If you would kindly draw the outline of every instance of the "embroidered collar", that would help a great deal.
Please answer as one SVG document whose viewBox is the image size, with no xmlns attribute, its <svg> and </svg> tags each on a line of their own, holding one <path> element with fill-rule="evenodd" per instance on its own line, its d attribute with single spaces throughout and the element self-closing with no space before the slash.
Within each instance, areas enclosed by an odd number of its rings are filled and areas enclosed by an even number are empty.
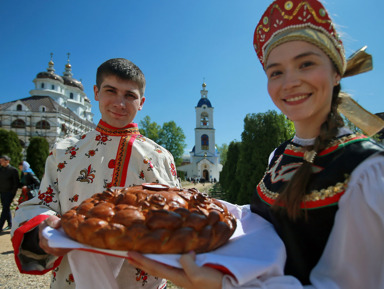
<svg viewBox="0 0 384 289">
<path fill-rule="evenodd" d="M 121 128 L 117 128 L 113 127 L 101 120 L 100 120 L 95 130 L 105 135 L 116 136 L 125 136 L 130 134 L 139 135 L 140 133 L 138 127 L 139 126 L 135 123 L 131 123 L 125 127 Z"/>
</svg>

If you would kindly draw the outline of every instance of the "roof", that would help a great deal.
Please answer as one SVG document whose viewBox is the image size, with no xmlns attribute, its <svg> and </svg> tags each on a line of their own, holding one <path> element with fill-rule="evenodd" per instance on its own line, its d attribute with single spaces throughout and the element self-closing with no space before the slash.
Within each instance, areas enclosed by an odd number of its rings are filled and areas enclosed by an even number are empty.
<svg viewBox="0 0 384 289">
<path fill-rule="evenodd" d="M 16 102 L 19 101 L 23 103 L 32 112 L 40 112 L 39 108 L 43 105 L 46 109 L 46 112 L 54 112 L 69 116 L 71 118 L 76 120 L 76 121 L 84 123 L 92 127 L 96 127 L 95 124 L 87 120 L 82 119 L 75 113 L 71 110 L 57 103 L 55 100 L 48 96 L 39 96 L 35 95 L 35 96 L 28 97 L 1 104 L 0 105 L 0 110 L 6 110 Z"/>
<path fill-rule="evenodd" d="M 201 98 L 198 103 L 197 107 L 203 107 L 201 106 L 206 105 L 208 107 L 212 107 L 211 103 L 208 98 Z"/>
</svg>

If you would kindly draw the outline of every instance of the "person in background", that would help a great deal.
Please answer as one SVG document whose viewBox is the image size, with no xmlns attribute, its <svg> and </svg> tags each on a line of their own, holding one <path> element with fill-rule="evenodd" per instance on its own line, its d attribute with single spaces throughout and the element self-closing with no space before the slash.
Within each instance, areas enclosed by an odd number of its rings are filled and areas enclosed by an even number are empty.
<svg viewBox="0 0 384 289">
<path fill-rule="evenodd" d="M 31 168 L 29 163 L 25 161 L 23 161 L 19 163 L 19 169 L 21 173 L 20 183 L 22 191 L 19 198 L 18 203 L 19 205 L 24 202 L 34 197 L 35 194 L 31 192 L 36 192 L 36 190 L 38 190 L 40 185 L 40 181 L 35 174 Z"/>
<path fill-rule="evenodd" d="M 0 192 L 1 198 L 2 210 L 0 218 L 0 232 L 3 231 L 3 226 L 7 220 L 7 227 L 4 228 L 4 230 L 9 230 L 12 226 L 12 216 L 10 207 L 19 187 L 19 175 L 18 170 L 14 167 L 10 165 L 10 157 L 6 155 L 2 155 L 0 158 Z"/>
<path fill-rule="evenodd" d="M 127 187 L 144 183 L 160 183 L 173 187 L 179 187 L 173 156 L 164 148 L 140 134 L 137 124 L 133 122 L 136 115 L 144 106 L 145 77 L 141 70 L 132 62 L 123 58 L 114 58 L 106 61 L 97 68 L 96 81 L 94 88 L 95 99 L 99 104 L 101 118 L 95 130 L 82 135 L 67 138 L 56 144 L 46 160 L 45 172 L 38 195 L 27 202 L 21 203 L 15 215 L 15 221 L 11 231 L 16 263 L 21 273 L 42 274 L 52 270 L 51 288 L 76 288 L 76 281 L 69 265 L 67 253 L 71 250 L 50 247 L 47 239 L 41 234 L 44 227 L 60 228 L 60 216 L 86 199 L 109 188 Z M 166 280 L 156 278 L 124 262 L 115 276 L 119 288 L 165 288 Z"/>
<path fill-rule="evenodd" d="M 223 274 L 210 268 L 195 266 L 193 253 L 184 255 L 179 259 L 183 269 L 172 268 L 152 261 L 135 252 L 130 253 L 131 263 L 156 276 L 167 278 L 183 288 L 265 288 L 370 289 L 384 288 L 384 149 L 368 136 L 353 132 L 345 126 L 339 110 L 368 135 L 373 135 L 383 128 L 382 120 L 364 110 L 349 96 L 341 92 L 340 80 L 344 77 L 354 75 L 371 69 L 371 57 L 362 49 L 346 61 L 343 44 L 324 6 L 317 0 L 277 0 L 272 3 L 261 17 L 254 34 L 254 47 L 267 77 L 269 94 L 274 103 L 295 125 L 295 136 L 282 144 L 273 152 L 269 166 L 258 186 L 251 204 L 251 210 L 272 223 L 286 247 L 287 257 L 283 275 L 264 279 L 255 278 L 246 284 L 239 284 L 232 276 Z"/>
</svg>

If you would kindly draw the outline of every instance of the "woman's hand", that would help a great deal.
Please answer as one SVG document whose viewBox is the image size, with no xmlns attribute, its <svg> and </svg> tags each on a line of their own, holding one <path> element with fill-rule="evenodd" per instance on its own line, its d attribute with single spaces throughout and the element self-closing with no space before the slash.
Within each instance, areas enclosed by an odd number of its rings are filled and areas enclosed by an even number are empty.
<svg viewBox="0 0 384 289">
<path fill-rule="evenodd" d="M 42 233 L 43 229 L 49 226 L 55 229 L 59 229 L 61 226 L 61 219 L 56 216 L 49 216 L 47 219 L 42 222 L 39 226 L 39 246 L 48 254 L 50 254 L 56 256 L 62 256 L 66 254 L 73 249 L 59 248 L 53 248 L 49 246 L 48 241 L 43 235 Z"/>
<path fill-rule="evenodd" d="M 182 255 L 179 261 L 182 266 L 182 269 L 169 266 L 152 260 L 145 257 L 141 254 L 136 252 L 129 252 L 130 259 L 128 259 L 131 265 L 139 268 L 151 275 L 169 280 L 177 286 L 188 289 L 206 288 L 215 289 L 221 289 L 223 274 L 215 269 L 208 267 L 200 267 L 195 262 L 195 253 L 191 253 Z"/>
</svg>

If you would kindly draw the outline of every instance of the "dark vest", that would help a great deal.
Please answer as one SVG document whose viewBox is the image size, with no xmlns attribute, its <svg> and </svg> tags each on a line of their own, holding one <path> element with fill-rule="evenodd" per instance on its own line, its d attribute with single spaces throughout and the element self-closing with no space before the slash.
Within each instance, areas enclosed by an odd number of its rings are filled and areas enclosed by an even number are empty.
<svg viewBox="0 0 384 289">
<path fill-rule="evenodd" d="M 302 147 L 290 142 L 283 143 L 277 150 L 263 178 L 258 185 L 251 204 L 251 210 L 260 215 L 272 223 L 285 245 L 287 253 L 287 261 L 285 267 L 285 274 L 294 276 L 300 280 L 303 285 L 310 284 L 309 279 L 310 272 L 317 263 L 323 251 L 334 223 L 334 219 L 338 206 L 338 201 L 345 191 L 347 187 L 350 174 L 360 163 L 373 154 L 380 151 L 383 153 L 384 149 L 368 138 L 362 135 L 345 135 L 336 140 L 316 157 L 312 167 L 314 171 L 307 191 L 300 208 L 305 211 L 307 218 L 301 217 L 294 221 L 288 218 L 285 214 L 271 209 L 278 195 L 282 188 L 303 162 L 304 151 Z"/>
</svg>

